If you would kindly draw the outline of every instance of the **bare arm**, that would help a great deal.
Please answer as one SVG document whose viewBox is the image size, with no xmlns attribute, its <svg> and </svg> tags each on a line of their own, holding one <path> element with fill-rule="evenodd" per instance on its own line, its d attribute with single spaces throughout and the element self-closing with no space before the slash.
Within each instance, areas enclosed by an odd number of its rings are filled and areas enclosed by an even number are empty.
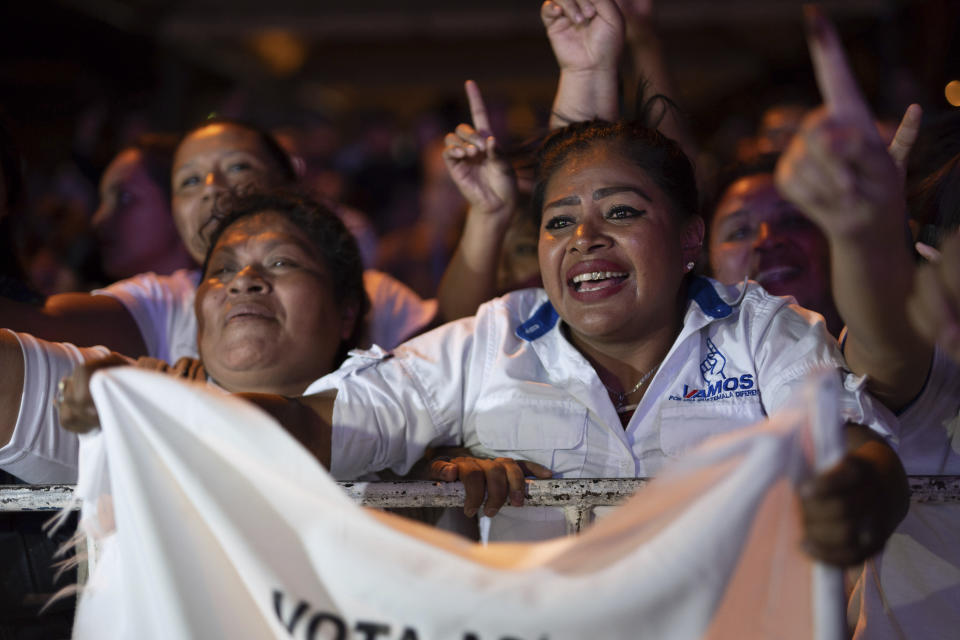
<svg viewBox="0 0 960 640">
<path fill-rule="evenodd" d="M 668 71 L 663 55 L 661 43 L 656 31 L 653 18 L 653 0 L 617 0 L 625 20 L 626 47 L 631 70 L 627 77 L 634 81 L 642 79 L 647 82 L 646 95 L 662 95 L 674 101 L 678 95 L 671 76 Z M 676 141 L 691 160 L 697 157 L 698 149 L 691 132 L 683 120 L 679 111 L 665 106 L 657 129 L 666 136 Z M 638 88 L 627 82 L 627 96 L 636 94 Z"/>
<path fill-rule="evenodd" d="M 329 469 L 331 461 L 331 445 L 333 406 L 337 391 L 328 391 L 296 399 L 273 394 L 245 393 L 237 394 L 265 411 L 277 420 L 285 429 L 317 458 L 323 466 Z"/>
<path fill-rule="evenodd" d="M 8 332 L 0 331 L 0 447 L 6 446 L 10 441 L 13 435 L 19 413 L 24 380 L 24 361 L 21 348 L 16 338 Z"/>
<path fill-rule="evenodd" d="M 49 298 L 43 308 L 0 298 L 0 327 L 25 332 L 50 341 L 67 342 L 81 346 L 103 345 L 114 351 L 134 357 L 146 355 L 146 347 L 136 322 L 121 302 L 109 296 L 77 293 L 55 295 Z"/>
<path fill-rule="evenodd" d="M 809 115 L 777 166 L 776 177 L 778 188 L 822 228 L 830 243 L 833 296 L 849 330 L 844 354 L 853 372 L 869 375 L 869 390 L 894 411 L 908 404 L 921 390 L 931 362 L 932 350 L 908 323 L 907 298 L 913 286 L 914 265 L 906 239 L 906 215 L 902 174 L 895 160 L 903 157 L 919 124 L 919 108 L 910 108 L 890 150 L 894 156 L 885 148 L 847 64 L 840 42 L 831 24 L 817 12 L 808 12 L 809 46 L 825 106 Z"/>
</svg>

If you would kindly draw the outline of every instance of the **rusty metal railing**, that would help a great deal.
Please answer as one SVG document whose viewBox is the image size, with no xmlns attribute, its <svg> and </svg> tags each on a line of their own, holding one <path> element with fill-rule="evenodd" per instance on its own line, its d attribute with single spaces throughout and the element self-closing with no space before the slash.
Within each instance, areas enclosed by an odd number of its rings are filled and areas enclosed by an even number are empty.
<svg viewBox="0 0 960 640">
<path fill-rule="evenodd" d="M 576 533 L 591 520 L 594 507 L 617 505 L 649 481 L 641 478 L 614 478 L 609 479 L 572 479 L 528 480 L 525 504 L 531 506 L 552 506 L 562 508 L 566 517 L 568 533 Z M 454 507 L 463 505 L 464 493 L 463 484 L 419 481 L 401 481 L 397 482 L 344 482 L 338 483 L 354 502 L 360 505 L 375 508 Z M 0 485 L 0 512 L 61 510 L 72 503 L 73 485 Z M 960 476 L 914 476 L 909 478 L 912 501 L 927 503 L 960 503 Z"/>
</svg>

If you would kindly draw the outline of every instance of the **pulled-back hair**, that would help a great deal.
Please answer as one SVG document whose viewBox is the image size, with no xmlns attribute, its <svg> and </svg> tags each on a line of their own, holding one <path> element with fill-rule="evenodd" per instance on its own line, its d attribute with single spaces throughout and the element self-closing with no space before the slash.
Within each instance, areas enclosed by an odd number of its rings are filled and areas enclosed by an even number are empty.
<svg viewBox="0 0 960 640">
<path fill-rule="evenodd" d="M 544 203 L 546 185 L 552 175 L 572 156 L 583 153 L 600 144 L 611 145 L 637 167 L 643 170 L 671 201 L 675 215 L 682 221 L 696 215 L 698 211 L 698 195 L 693 165 L 676 142 L 668 138 L 655 129 L 633 122 L 611 122 L 598 119 L 573 123 L 553 132 L 545 139 L 537 153 L 536 179 L 532 201 L 532 213 L 539 223 Z"/>
<path fill-rule="evenodd" d="M 355 239 L 337 215 L 326 206 L 295 190 L 280 189 L 272 191 L 234 195 L 218 199 L 214 213 L 215 225 L 210 237 L 210 243 L 203 265 L 203 274 L 206 276 L 213 250 L 222 234 L 237 221 L 260 213 L 271 212 L 281 215 L 302 231 L 316 251 L 316 255 L 327 268 L 335 299 L 344 305 L 357 304 L 357 319 L 349 338 L 341 342 L 333 366 L 338 366 L 346 357 L 348 351 L 358 345 L 363 334 L 364 322 L 370 303 L 364 287 L 362 259 Z"/>
<path fill-rule="evenodd" d="M 290 156 L 271 133 L 260 126 L 244 120 L 217 116 L 205 120 L 185 133 L 181 139 L 180 143 L 195 133 L 209 126 L 220 125 L 234 127 L 253 133 L 257 138 L 262 147 L 277 169 L 283 182 L 292 184 L 297 182 L 298 177 Z"/>
</svg>

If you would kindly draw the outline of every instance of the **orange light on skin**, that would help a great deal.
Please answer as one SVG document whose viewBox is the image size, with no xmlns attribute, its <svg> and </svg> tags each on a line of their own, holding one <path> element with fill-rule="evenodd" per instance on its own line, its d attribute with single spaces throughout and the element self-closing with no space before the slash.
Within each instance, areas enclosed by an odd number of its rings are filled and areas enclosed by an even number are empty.
<svg viewBox="0 0 960 640">
<path fill-rule="evenodd" d="M 960 107 L 960 80 L 953 80 L 948 83 L 945 88 L 945 96 L 950 105 L 957 107 Z"/>
</svg>

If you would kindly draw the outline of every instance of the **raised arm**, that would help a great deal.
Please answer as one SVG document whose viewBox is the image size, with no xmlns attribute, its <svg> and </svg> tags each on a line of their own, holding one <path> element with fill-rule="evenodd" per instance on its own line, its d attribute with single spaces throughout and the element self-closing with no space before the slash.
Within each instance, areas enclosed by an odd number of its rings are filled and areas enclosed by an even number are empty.
<svg viewBox="0 0 960 640">
<path fill-rule="evenodd" d="M 616 0 L 624 19 L 627 57 L 629 64 L 629 72 L 625 74 L 626 96 L 635 95 L 637 91 L 636 81 L 641 80 L 647 82 L 645 95 L 661 95 L 676 100 L 677 92 L 663 56 L 661 42 L 656 30 L 654 20 L 654 0 Z M 676 140 L 688 157 L 695 159 L 698 154 L 698 149 L 690 130 L 683 120 L 679 111 L 665 106 L 658 128 L 659 131 L 671 139 Z"/>
<path fill-rule="evenodd" d="M 617 71 L 624 40 L 623 18 L 614 0 L 548 0 L 541 6 L 541 17 L 560 70 L 560 77 L 550 121 L 551 128 L 558 128 L 570 123 L 598 118 L 616 120 L 619 114 Z"/>
<path fill-rule="evenodd" d="M 462 124 L 446 136 L 443 156 L 450 174 L 468 204 L 465 226 L 459 244 L 441 281 L 438 292 L 439 313 L 444 322 L 474 314 L 480 304 L 496 295 L 496 278 L 502 245 L 517 205 L 517 189 L 516 178 L 510 164 L 499 155 L 482 97 L 476 83 L 467 80 L 466 89 L 474 125 Z"/>
<path fill-rule="evenodd" d="M 893 410 L 901 409 L 921 391 L 932 357 L 932 351 L 908 322 L 906 301 L 913 285 L 914 265 L 906 234 L 906 210 L 902 173 L 895 160 L 902 160 L 913 141 L 920 118 L 919 107 L 910 107 L 888 153 L 849 68 L 841 44 L 832 24 L 814 7 L 808 6 L 806 16 L 811 57 L 825 105 L 809 115 L 777 166 L 776 179 L 779 190 L 822 228 L 830 244 L 833 295 L 848 330 L 844 351 L 848 364 L 855 373 L 869 375 L 869 390 Z"/>
<path fill-rule="evenodd" d="M 103 345 L 115 351 L 134 357 L 146 355 L 146 346 L 136 322 L 121 302 L 110 296 L 79 293 L 53 295 L 40 307 L 0 298 L 0 327 L 28 333 L 49 341 L 73 343 L 80 346 Z"/>
</svg>

